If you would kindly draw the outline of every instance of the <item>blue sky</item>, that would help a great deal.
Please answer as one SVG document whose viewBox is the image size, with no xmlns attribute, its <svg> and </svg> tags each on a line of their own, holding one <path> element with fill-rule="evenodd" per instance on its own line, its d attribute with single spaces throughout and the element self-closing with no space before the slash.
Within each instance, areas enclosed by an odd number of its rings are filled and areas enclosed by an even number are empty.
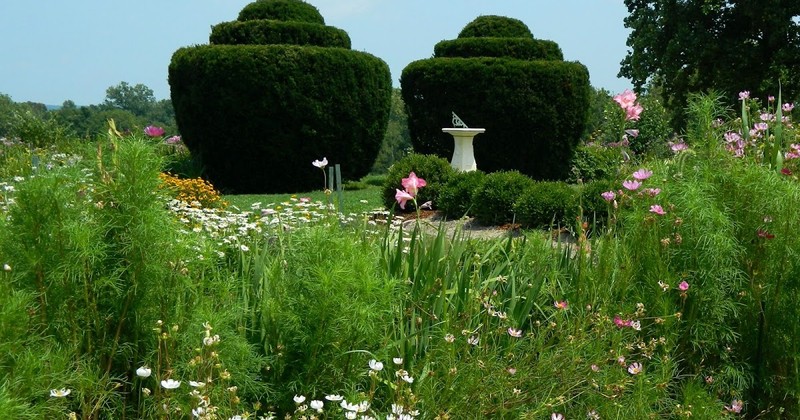
<svg viewBox="0 0 800 420">
<path fill-rule="evenodd" d="M 180 47 L 207 43 L 211 26 L 217 23 L 235 20 L 239 11 L 251 0 L 147 0 L 131 1 L 109 0 L 0 0 L 0 93 L 10 95 L 16 102 L 31 101 L 57 105 L 68 99 L 80 105 L 96 104 L 104 101 L 106 88 L 124 81 L 133 84 L 142 83 L 153 89 L 157 99 L 169 98 L 167 70 L 172 53 Z M 454 39 L 465 25 L 480 15 L 499 15 L 517 18 L 527 24 L 536 38 L 553 40 L 561 46 L 566 60 L 582 62 L 589 70 L 592 85 L 617 93 L 631 86 L 628 80 L 617 78 L 619 63 L 628 51 L 625 43 L 629 32 L 622 24 L 627 11 L 621 0 L 458 0 L 306 0 L 319 9 L 328 24 L 347 31 L 351 38 L 353 49 L 370 53 L 383 59 L 389 64 L 396 87 L 403 67 L 415 60 L 429 58 L 437 41 Z"/>
</svg>

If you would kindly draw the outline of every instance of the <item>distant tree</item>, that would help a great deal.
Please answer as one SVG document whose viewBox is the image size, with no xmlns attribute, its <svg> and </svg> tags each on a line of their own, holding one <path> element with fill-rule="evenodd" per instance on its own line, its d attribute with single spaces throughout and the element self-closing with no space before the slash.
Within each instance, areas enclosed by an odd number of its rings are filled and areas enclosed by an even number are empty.
<svg viewBox="0 0 800 420">
<path fill-rule="evenodd" d="M 131 86 L 124 81 L 115 86 L 109 87 L 106 91 L 106 98 L 103 105 L 128 111 L 138 116 L 145 116 L 149 112 L 156 103 L 156 101 L 153 90 L 142 84 L 138 84 Z"/>
<path fill-rule="evenodd" d="M 372 169 L 373 173 L 385 173 L 392 164 L 408 154 L 412 150 L 412 146 L 408 126 L 408 119 L 400 89 L 395 88 L 392 93 L 390 114 L 386 132 L 375 162 Z"/>
<path fill-rule="evenodd" d="M 6 137 L 8 134 L 14 112 L 17 106 L 10 96 L 4 94 L 0 94 L 0 137 Z"/>
<path fill-rule="evenodd" d="M 798 24 L 800 13 L 800 0 L 624 0 L 630 14 L 625 20 L 625 27 L 632 29 L 627 42 L 630 49 L 621 64 L 620 75 L 630 79 L 639 91 L 649 83 L 662 90 L 666 108 L 674 112 L 684 109 L 689 93 L 714 89 L 720 91 L 732 102 L 736 100 L 738 91 L 749 90 L 754 97 L 764 97 L 777 94 L 780 81 L 784 98 L 800 98 L 800 28 Z M 679 112 L 673 125 L 681 126 L 683 119 Z"/>
</svg>

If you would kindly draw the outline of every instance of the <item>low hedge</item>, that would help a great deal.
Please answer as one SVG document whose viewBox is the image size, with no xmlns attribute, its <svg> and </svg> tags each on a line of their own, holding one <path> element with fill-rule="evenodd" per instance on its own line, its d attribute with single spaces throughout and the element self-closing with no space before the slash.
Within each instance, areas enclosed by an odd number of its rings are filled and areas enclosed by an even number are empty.
<svg viewBox="0 0 800 420">
<path fill-rule="evenodd" d="M 517 216 L 517 220 L 522 226 L 533 228 L 544 228 L 574 225 L 578 212 L 579 192 L 577 188 L 563 182 L 551 182 L 543 181 L 533 183 L 519 196 L 514 205 L 514 211 Z"/>
<path fill-rule="evenodd" d="M 485 173 L 481 171 L 473 171 L 469 172 L 459 172 L 454 175 L 449 182 L 442 187 L 437 204 L 437 208 L 449 219 L 456 219 L 466 216 L 473 217 L 475 213 L 474 201 L 476 192 L 480 189 L 486 177 Z"/>
</svg>

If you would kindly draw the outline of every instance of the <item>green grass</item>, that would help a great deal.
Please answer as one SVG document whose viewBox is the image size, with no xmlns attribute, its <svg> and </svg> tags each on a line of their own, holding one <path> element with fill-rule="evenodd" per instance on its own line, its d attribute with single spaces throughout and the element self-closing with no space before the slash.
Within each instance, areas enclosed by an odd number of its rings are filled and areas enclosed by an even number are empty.
<svg viewBox="0 0 800 420">
<path fill-rule="evenodd" d="M 226 195 L 222 198 L 229 202 L 230 206 L 234 206 L 242 210 L 246 210 L 250 208 L 253 203 L 259 202 L 263 205 L 270 203 L 281 203 L 290 201 L 293 198 L 300 198 L 307 197 L 314 201 L 326 202 L 327 198 L 324 192 L 320 190 L 305 193 L 285 194 L 249 195 Z M 380 208 L 383 208 L 381 201 L 381 188 L 376 186 L 370 186 L 364 189 L 344 191 L 342 193 L 343 204 L 341 207 L 344 213 L 354 213 L 358 214 Z M 335 205 L 338 205 L 338 200 L 337 193 L 335 192 L 329 197 Z"/>
</svg>

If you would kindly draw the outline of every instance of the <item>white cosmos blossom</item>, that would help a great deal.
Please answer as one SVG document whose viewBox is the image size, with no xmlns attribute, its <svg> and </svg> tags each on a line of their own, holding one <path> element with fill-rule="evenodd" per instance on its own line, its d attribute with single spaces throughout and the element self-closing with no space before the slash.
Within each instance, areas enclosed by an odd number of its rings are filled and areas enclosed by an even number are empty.
<svg viewBox="0 0 800 420">
<path fill-rule="evenodd" d="M 324 405 L 323 401 L 319 400 L 312 400 L 310 403 L 310 407 L 313 409 L 319 411 L 317 412 L 322 412 L 323 405 Z"/>
<path fill-rule="evenodd" d="M 137 376 L 141 377 L 142 378 L 146 378 L 150 376 L 152 372 L 150 368 L 146 366 L 140 366 L 136 371 Z"/>
<path fill-rule="evenodd" d="M 374 371 L 381 371 L 383 368 L 383 363 L 378 361 L 372 358 L 369 362 L 369 367 Z"/>
<path fill-rule="evenodd" d="M 302 404 L 306 399 L 306 397 L 302 395 L 295 395 L 293 398 L 294 402 L 298 404 Z"/>
<path fill-rule="evenodd" d="M 62 398 L 67 396 L 70 395 L 71 391 L 72 390 L 68 389 L 63 388 L 61 389 L 51 389 L 50 392 L 50 396 L 53 397 L 58 398 Z"/>
<path fill-rule="evenodd" d="M 326 395 L 325 398 L 326 399 L 333 402 L 342 401 L 343 399 L 344 398 L 340 395 L 334 394 L 330 395 Z"/>
<path fill-rule="evenodd" d="M 180 387 L 181 382 L 180 381 L 176 381 L 170 378 L 171 379 L 162 380 L 161 382 L 161 386 L 166 389 L 175 389 L 179 387 Z"/>
</svg>

